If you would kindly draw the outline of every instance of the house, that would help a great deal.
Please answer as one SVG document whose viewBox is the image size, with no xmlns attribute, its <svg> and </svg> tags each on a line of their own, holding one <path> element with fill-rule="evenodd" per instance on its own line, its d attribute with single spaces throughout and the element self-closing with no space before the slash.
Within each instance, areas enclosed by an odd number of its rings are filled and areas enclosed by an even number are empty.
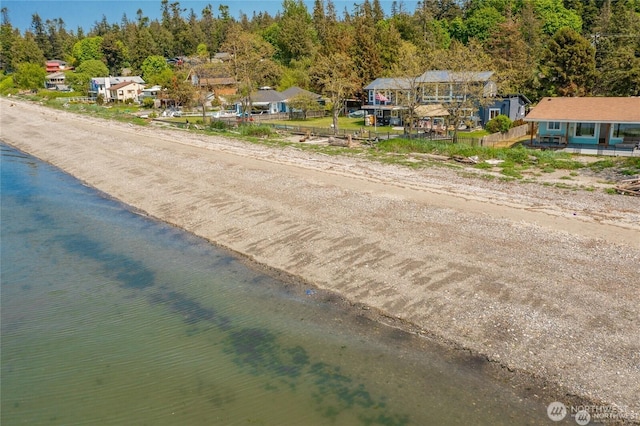
<svg viewBox="0 0 640 426">
<path fill-rule="evenodd" d="M 269 87 L 263 87 L 251 94 L 252 112 L 260 114 L 264 113 L 273 114 L 286 111 L 285 97 L 279 92 Z M 236 110 L 242 111 L 242 101 L 238 101 L 236 104 Z M 245 97 L 244 102 L 248 101 Z"/>
<path fill-rule="evenodd" d="M 634 145 L 640 143 L 640 97 L 545 97 L 537 104 L 526 117 L 525 121 L 537 124 L 537 141 L 544 143 L 597 145 L 604 146 L 625 144 Z"/>
<path fill-rule="evenodd" d="M 134 102 L 139 102 L 139 96 L 141 93 L 144 86 L 139 83 L 131 81 L 125 81 L 123 82 L 112 86 L 108 89 L 109 93 L 109 100 L 113 102 L 125 102 L 130 100 Z"/>
<path fill-rule="evenodd" d="M 67 70 L 73 70 L 73 67 L 69 67 L 65 61 L 59 60 L 47 60 L 46 63 L 46 72 L 49 73 L 56 73 Z"/>
<path fill-rule="evenodd" d="M 89 97 L 96 98 L 100 95 L 102 95 L 106 103 L 111 100 L 111 93 L 109 89 L 113 86 L 125 82 L 133 82 L 137 83 L 141 86 L 145 84 L 144 80 L 139 76 L 119 76 L 115 77 L 104 77 L 92 78 L 90 82 Z"/>
<path fill-rule="evenodd" d="M 496 96 L 492 103 L 486 106 L 483 106 L 479 111 L 479 117 L 482 124 L 484 125 L 489 121 L 499 115 L 504 115 L 508 117 L 513 121 L 524 119 L 531 103 L 531 102 L 524 94 L 509 94 L 507 95 L 500 95 Z"/>
<path fill-rule="evenodd" d="M 485 98 L 497 96 L 497 86 L 492 78 L 494 73 L 490 71 L 483 71 L 475 72 L 469 71 L 455 72 L 447 70 L 430 70 L 415 78 L 378 78 L 363 88 L 368 103 L 361 108 L 372 111 L 378 116 L 384 117 L 386 108 L 377 111 L 376 106 L 406 106 L 408 102 L 408 97 L 413 96 L 416 103 L 420 105 L 439 104 L 447 104 L 471 101 L 476 97 L 481 96 Z M 463 115 L 477 122 L 482 122 L 479 103 L 476 108 L 466 108 Z M 388 113 L 391 117 L 393 109 Z"/>
<path fill-rule="evenodd" d="M 281 92 L 280 93 L 282 97 L 285 104 L 285 112 L 294 112 L 290 106 L 289 101 L 297 96 L 304 95 L 308 96 L 310 99 L 314 99 L 319 105 L 324 105 L 325 101 L 322 96 L 322 95 L 314 93 L 296 86 L 293 86 Z"/>
<path fill-rule="evenodd" d="M 147 88 L 143 88 L 141 93 L 140 96 L 140 100 L 147 99 L 145 98 L 157 99 L 161 93 L 163 89 L 160 85 L 154 85 L 154 86 Z"/>
<path fill-rule="evenodd" d="M 45 81 L 45 88 L 52 90 L 57 90 L 59 86 L 65 86 L 65 82 L 66 78 L 64 72 L 55 72 L 47 75 Z"/>
<path fill-rule="evenodd" d="M 365 121 L 365 125 L 396 126 L 401 126 L 403 123 L 403 115 L 407 112 L 407 107 L 392 105 L 362 105 L 361 109 L 365 111 L 366 115 Z"/>
</svg>

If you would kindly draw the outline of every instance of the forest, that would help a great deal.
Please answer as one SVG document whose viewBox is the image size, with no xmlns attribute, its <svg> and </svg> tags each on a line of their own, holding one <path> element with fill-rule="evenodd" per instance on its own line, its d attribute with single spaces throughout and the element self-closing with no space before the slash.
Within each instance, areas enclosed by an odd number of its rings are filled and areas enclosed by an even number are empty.
<svg viewBox="0 0 640 426">
<path fill-rule="evenodd" d="M 45 59 L 61 59 L 76 68 L 68 74 L 70 84 L 81 87 L 88 76 L 119 75 L 125 68 L 143 77 L 147 83 L 177 86 L 188 68 L 167 62 L 171 58 L 200 58 L 199 64 L 208 64 L 217 52 L 224 52 L 234 58 L 234 71 L 240 93 L 264 86 L 276 87 L 281 90 L 294 86 L 324 94 L 338 86 L 341 91 L 355 97 L 362 96 L 362 87 L 379 77 L 416 76 L 427 70 L 493 70 L 500 94 L 522 93 L 534 102 L 544 96 L 640 96 L 640 0 L 424 0 L 413 10 L 407 10 L 402 1 L 394 2 L 389 13 L 385 14 L 379 0 L 366 0 L 349 10 L 337 10 L 331 0 L 315 0 L 311 11 L 302 0 L 283 0 L 280 12 L 273 16 L 263 11 L 231 18 L 227 5 L 209 6 L 200 11 L 183 8 L 180 3 L 160 0 L 161 18 L 150 20 L 140 8 L 135 17 L 124 16 L 116 24 L 98 16 L 90 30 L 68 29 L 61 18 L 44 20 L 37 14 L 32 15 L 31 27 L 23 33 L 11 25 L 11 10 L 3 7 L 0 31 L 0 62 L 4 77 L 13 76 L 11 84 L 26 88 L 43 79 Z"/>
</svg>

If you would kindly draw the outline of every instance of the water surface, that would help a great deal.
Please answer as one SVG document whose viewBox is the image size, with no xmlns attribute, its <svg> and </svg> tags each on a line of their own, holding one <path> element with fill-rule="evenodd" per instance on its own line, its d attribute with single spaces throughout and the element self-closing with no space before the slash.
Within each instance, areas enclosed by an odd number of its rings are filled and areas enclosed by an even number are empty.
<svg viewBox="0 0 640 426">
<path fill-rule="evenodd" d="M 382 326 L 325 301 L 318 291 L 283 282 L 248 267 L 246 263 L 194 236 L 138 214 L 49 165 L 2 144 L 1 173 L 1 332 L 1 424 L 6 425 L 211 425 L 215 424 L 308 425 L 546 424 L 546 407 L 515 395 L 509 386 L 482 376 L 480 364 L 452 362 L 408 333 Z"/>
</svg>

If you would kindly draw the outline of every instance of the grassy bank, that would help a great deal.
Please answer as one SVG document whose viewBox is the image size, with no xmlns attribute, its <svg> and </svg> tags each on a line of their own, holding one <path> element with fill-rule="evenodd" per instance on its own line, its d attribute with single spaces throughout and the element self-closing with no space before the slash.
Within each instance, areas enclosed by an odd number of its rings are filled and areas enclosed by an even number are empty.
<svg viewBox="0 0 640 426">
<path fill-rule="evenodd" d="M 381 141 L 371 146 L 337 147 L 324 144 L 300 143 L 281 130 L 275 131 L 272 124 L 307 127 L 328 128 L 332 122 L 331 117 L 302 120 L 271 121 L 266 124 L 249 123 L 241 126 L 229 125 L 221 121 L 203 122 L 201 117 L 181 117 L 162 120 L 170 124 L 190 131 L 211 135 L 222 135 L 260 144 L 283 147 L 293 146 L 297 149 L 318 152 L 328 155 L 347 155 L 367 158 L 373 161 L 402 165 L 414 168 L 440 166 L 465 168 L 461 173 L 472 176 L 469 170 L 475 170 L 475 177 L 490 179 L 498 177 L 507 180 L 526 180 L 560 171 L 567 171 L 560 179 L 564 179 L 563 183 L 555 186 L 571 188 L 570 181 L 581 173 L 603 174 L 603 182 L 614 183 L 616 176 L 623 178 L 640 174 L 640 157 L 593 157 L 588 161 L 566 152 L 547 150 L 547 151 L 528 149 L 521 146 L 509 148 L 485 147 L 447 141 L 395 138 Z M 36 94 L 21 95 L 22 98 L 41 103 L 49 107 L 87 115 L 145 126 L 152 123 L 153 119 L 139 117 L 142 110 L 135 105 L 113 104 L 106 106 L 64 100 L 75 95 L 42 90 Z M 363 118 L 340 117 L 339 128 L 351 131 L 373 130 L 369 126 L 365 128 Z M 436 161 L 429 155 L 450 158 L 474 159 L 475 164 L 462 165 L 453 161 Z M 378 127 L 378 131 L 387 132 L 391 127 Z M 401 134 L 402 130 L 394 130 Z"/>
</svg>

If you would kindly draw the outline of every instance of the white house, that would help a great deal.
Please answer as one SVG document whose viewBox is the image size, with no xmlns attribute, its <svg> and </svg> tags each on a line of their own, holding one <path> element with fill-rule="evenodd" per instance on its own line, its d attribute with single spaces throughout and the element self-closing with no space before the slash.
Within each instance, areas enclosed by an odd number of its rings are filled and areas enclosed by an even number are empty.
<svg viewBox="0 0 640 426">
<path fill-rule="evenodd" d="M 134 102 L 139 102 L 139 96 L 141 93 L 144 86 L 139 83 L 130 81 L 126 81 L 110 87 L 108 91 L 109 93 L 109 100 L 113 102 L 126 102 L 127 100 L 131 100 Z"/>
<path fill-rule="evenodd" d="M 104 77 L 92 78 L 90 84 L 89 97 L 96 98 L 101 94 L 106 102 L 111 101 L 110 94 L 110 88 L 124 82 L 134 82 L 143 85 L 145 84 L 144 80 L 139 76 L 119 76 L 115 77 L 109 76 L 111 77 Z"/>
</svg>

